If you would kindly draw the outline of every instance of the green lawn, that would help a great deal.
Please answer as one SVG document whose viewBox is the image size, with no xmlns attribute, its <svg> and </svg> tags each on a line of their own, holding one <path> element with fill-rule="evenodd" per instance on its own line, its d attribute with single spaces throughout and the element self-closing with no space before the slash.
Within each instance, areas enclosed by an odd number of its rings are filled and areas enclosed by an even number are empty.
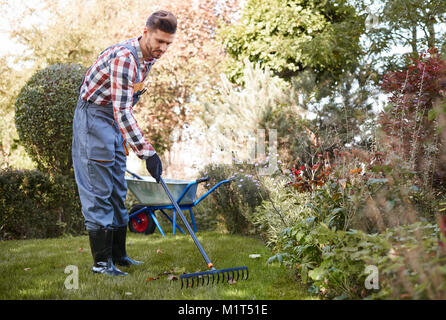
<svg viewBox="0 0 446 320">
<path fill-rule="evenodd" d="M 174 278 L 180 274 L 206 270 L 206 265 L 190 236 L 168 234 L 164 237 L 157 233 L 148 236 L 129 232 L 127 242 L 127 250 L 130 257 L 144 262 L 143 266 L 134 266 L 120 269 L 130 274 L 124 277 L 114 277 L 91 273 L 92 258 L 87 236 L 34 240 L 0 241 L 0 299 L 160 299 L 164 300 L 177 299 L 208 299 L 212 300 L 227 299 L 279 300 L 314 299 L 296 279 L 291 272 L 278 264 L 265 265 L 271 253 L 260 240 L 247 237 L 221 234 L 214 232 L 198 232 L 197 236 L 217 269 L 244 266 L 248 266 L 250 275 L 248 281 L 239 281 L 233 284 L 226 283 L 195 288 L 180 289 L 180 281 Z M 67 289 L 64 283 L 75 284 L 71 281 L 66 281 L 67 277 L 73 277 L 72 273 L 65 273 L 65 268 L 70 265 L 78 267 L 78 289 Z M 251 259 L 249 254 L 260 254 L 261 258 Z"/>
</svg>

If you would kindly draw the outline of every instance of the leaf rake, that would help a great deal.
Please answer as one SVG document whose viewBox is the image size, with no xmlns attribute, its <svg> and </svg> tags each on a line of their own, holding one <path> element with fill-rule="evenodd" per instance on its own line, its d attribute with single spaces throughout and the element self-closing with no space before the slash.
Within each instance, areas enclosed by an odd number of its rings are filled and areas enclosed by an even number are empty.
<svg viewBox="0 0 446 320">
<path fill-rule="evenodd" d="M 212 285 L 216 279 L 216 284 L 220 283 L 220 275 L 221 277 L 221 283 L 226 282 L 242 280 L 247 280 L 249 274 L 247 266 L 222 269 L 216 269 L 204 250 L 176 201 L 171 194 L 163 179 L 160 176 L 160 182 L 179 215 L 186 227 L 195 244 L 200 252 L 210 270 L 201 272 L 192 273 L 180 275 L 181 285 L 182 289 L 184 285 L 184 281 L 186 281 L 186 287 L 194 287 L 194 285 L 204 284 L 209 285 L 211 277 L 212 279 Z"/>
</svg>

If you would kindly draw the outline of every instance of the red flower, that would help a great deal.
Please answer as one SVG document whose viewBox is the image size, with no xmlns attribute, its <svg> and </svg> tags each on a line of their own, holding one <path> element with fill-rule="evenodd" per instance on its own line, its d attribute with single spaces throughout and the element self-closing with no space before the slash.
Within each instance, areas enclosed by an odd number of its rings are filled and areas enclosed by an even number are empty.
<svg viewBox="0 0 446 320">
<path fill-rule="evenodd" d="M 305 170 L 305 166 L 303 165 L 298 168 L 301 170 Z"/>
</svg>

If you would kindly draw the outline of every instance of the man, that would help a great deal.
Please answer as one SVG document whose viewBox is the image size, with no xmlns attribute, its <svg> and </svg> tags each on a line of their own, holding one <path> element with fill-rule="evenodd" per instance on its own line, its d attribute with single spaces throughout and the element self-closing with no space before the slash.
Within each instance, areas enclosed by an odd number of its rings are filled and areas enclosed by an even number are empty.
<svg viewBox="0 0 446 320">
<path fill-rule="evenodd" d="M 110 275 L 127 275 L 114 265 L 126 266 L 143 263 L 131 259 L 127 256 L 125 244 L 128 220 L 128 213 L 124 203 L 127 191 L 125 175 L 128 146 L 142 159 L 146 161 L 146 168 L 158 183 L 162 172 L 162 164 L 152 145 L 146 141 L 133 115 L 133 107 L 145 91 L 143 83 L 154 63 L 163 55 L 174 40 L 177 24 L 175 16 L 167 11 L 156 11 L 148 19 L 142 36 L 110 47 L 104 50 L 87 72 L 79 89 L 80 94 L 74 117 L 72 151 L 73 165 L 87 231 L 88 231 L 94 263 L 92 271 L 96 273 L 104 273 Z"/>
</svg>

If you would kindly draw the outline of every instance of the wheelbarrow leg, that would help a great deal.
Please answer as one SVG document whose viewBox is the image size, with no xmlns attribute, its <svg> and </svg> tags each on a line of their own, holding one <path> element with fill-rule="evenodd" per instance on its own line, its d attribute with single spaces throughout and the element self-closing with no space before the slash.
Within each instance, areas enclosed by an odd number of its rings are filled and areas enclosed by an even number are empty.
<svg viewBox="0 0 446 320">
<path fill-rule="evenodd" d="M 197 229 L 195 221 L 194 216 L 192 209 L 193 208 L 189 208 L 190 215 L 193 227 L 195 234 L 197 231 Z"/>
<path fill-rule="evenodd" d="M 167 213 L 165 213 L 163 209 L 160 209 L 160 210 L 164 215 L 172 224 L 173 226 L 173 221 Z M 176 228 L 182 233 L 185 234 L 185 233 L 178 224 L 177 226 L 176 224 Z"/>
<path fill-rule="evenodd" d="M 155 224 L 162 235 L 164 237 L 165 235 L 160 225 L 159 224 L 158 220 L 157 220 L 155 215 L 153 211 L 151 210 L 149 210 L 149 212 Z"/>
<path fill-rule="evenodd" d="M 197 231 L 197 229 L 193 213 L 191 208 L 189 208 L 189 210 L 193 227 L 195 234 Z M 176 209 L 173 209 L 173 233 L 175 236 L 176 232 Z"/>
</svg>

